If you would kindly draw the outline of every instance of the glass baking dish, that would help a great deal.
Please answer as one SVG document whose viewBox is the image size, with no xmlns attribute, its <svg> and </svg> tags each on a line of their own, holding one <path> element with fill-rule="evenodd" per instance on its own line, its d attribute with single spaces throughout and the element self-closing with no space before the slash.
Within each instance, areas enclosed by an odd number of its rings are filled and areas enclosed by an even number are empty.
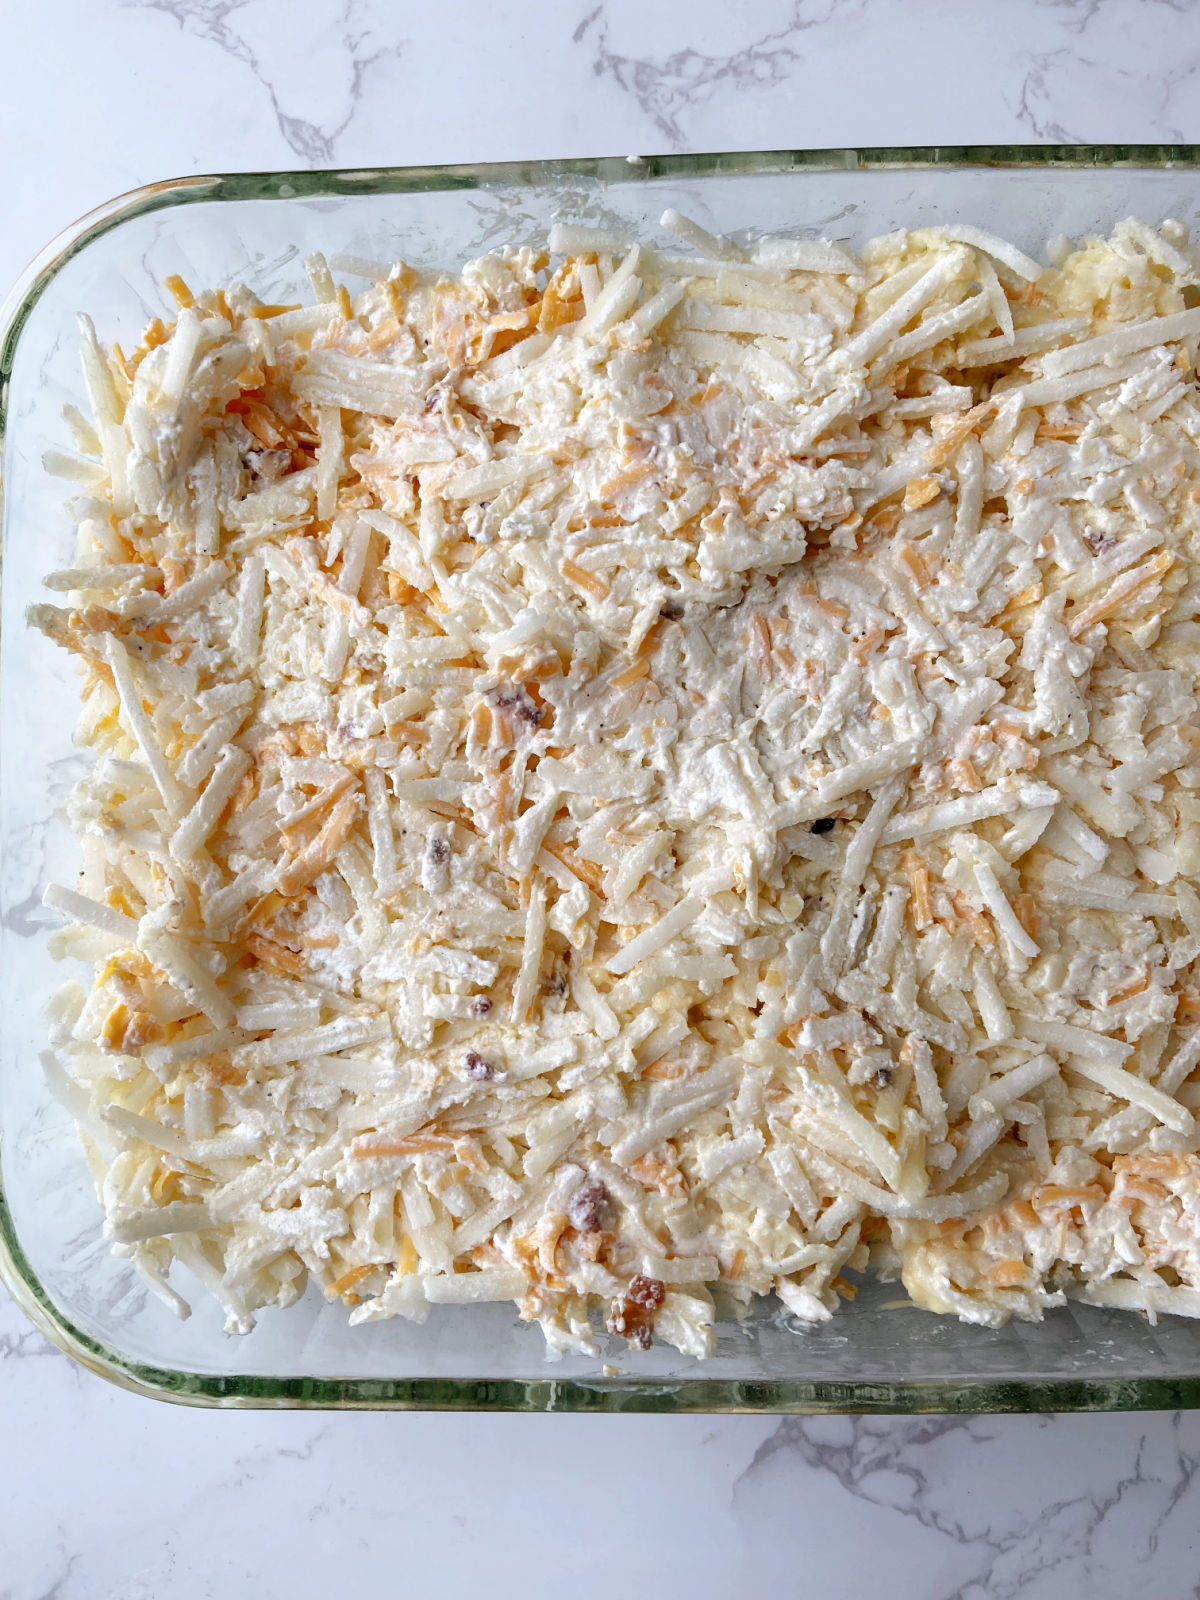
<svg viewBox="0 0 1200 1600">
<path fill-rule="evenodd" d="M 49 1096 L 37 1059 L 45 1034 L 44 1005 L 66 972 L 48 956 L 41 893 L 48 880 L 73 881 L 77 847 L 54 813 L 88 758 L 71 743 L 78 698 L 72 663 L 23 622 L 46 570 L 71 564 L 72 537 L 63 484 L 44 473 L 43 453 L 64 443 L 63 403 L 81 399 L 76 312 L 90 312 L 103 338 L 135 346 L 144 323 L 170 308 L 161 283 L 172 272 L 201 287 L 246 280 L 269 302 L 305 296 L 304 254 L 314 249 L 447 268 L 499 244 L 532 241 L 560 217 L 651 235 L 665 206 L 675 206 L 711 229 L 861 240 L 896 227 L 969 220 L 1039 255 L 1048 236 L 1104 230 L 1129 213 L 1194 222 L 1200 209 L 1200 146 L 834 150 L 185 178 L 144 187 L 91 213 L 42 253 L 0 314 L 0 427 L 3 433 L 3 577 L 0 687 L 0 1274 L 41 1331 L 91 1369 L 137 1392 L 192 1404 L 602 1411 L 987 1411 L 1132 1409 L 1200 1405 L 1200 1326 L 1078 1306 L 1051 1313 L 1042 1324 L 982 1330 L 915 1310 L 891 1286 L 869 1282 L 828 1326 L 805 1332 L 773 1302 L 720 1327 L 716 1355 L 702 1363 L 666 1350 L 549 1362 L 539 1328 L 522 1326 L 509 1306 L 435 1307 L 422 1327 L 397 1320 L 355 1328 L 315 1290 L 290 1311 L 267 1311 L 249 1337 L 226 1337 L 219 1308 L 197 1287 L 192 1318 L 179 1323 L 108 1250 L 83 1154 L 68 1116 Z"/>
</svg>

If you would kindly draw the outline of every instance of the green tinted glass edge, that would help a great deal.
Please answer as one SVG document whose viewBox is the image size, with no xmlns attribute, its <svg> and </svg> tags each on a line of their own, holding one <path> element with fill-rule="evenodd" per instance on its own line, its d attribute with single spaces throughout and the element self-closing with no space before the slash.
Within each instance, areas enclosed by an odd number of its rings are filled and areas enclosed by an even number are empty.
<svg viewBox="0 0 1200 1600">
<path fill-rule="evenodd" d="M 38 1330 L 82 1366 L 128 1391 L 179 1404 L 232 1408 L 413 1409 L 547 1412 L 760 1413 L 1005 1413 L 1200 1408 L 1200 1375 L 1175 1379 L 858 1383 L 686 1379 L 665 1385 L 630 1379 L 585 1383 L 577 1380 L 365 1379 L 276 1378 L 249 1374 L 220 1376 L 129 1363 L 74 1324 L 50 1298 L 24 1255 L 6 1202 L 0 1168 L 0 1278 Z M 199 202 L 306 199 L 541 184 L 571 178 L 606 183 L 711 175 L 981 167 L 1028 169 L 1109 167 L 1200 168 L 1200 144 L 1162 145 L 984 145 L 741 152 L 531 161 L 472 165 L 235 173 L 164 180 L 120 195 L 84 216 L 41 251 L 0 307 L 0 454 L 6 441 L 10 378 L 19 337 L 35 304 L 60 270 L 100 236 L 146 213 Z"/>
</svg>

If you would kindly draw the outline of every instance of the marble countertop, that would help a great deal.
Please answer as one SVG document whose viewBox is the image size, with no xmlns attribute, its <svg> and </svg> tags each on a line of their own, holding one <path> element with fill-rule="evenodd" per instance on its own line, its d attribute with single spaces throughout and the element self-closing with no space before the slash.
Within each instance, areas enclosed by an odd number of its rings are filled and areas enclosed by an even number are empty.
<svg viewBox="0 0 1200 1600">
<path fill-rule="evenodd" d="M 673 1589 L 703 1597 L 764 1587 L 858 1597 L 885 1585 L 892 1600 L 1107 1600 L 1143 1586 L 1167 1600 L 1200 1594 L 1200 1414 L 967 1418 L 573 1417 L 203 1412 L 158 1405 L 111 1388 L 48 1346 L 0 1291 L 0 1600 L 225 1600 L 256 1592 L 312 1597 L 361 1583 L 436 1600 L 484 1583 L 495 1600 L 566 1586 L 581 1596 Z M 0 112 L 8 206 L 0 239 L 0 285 L 7 286 L 41 245 L 93 204 L 153 178 L 219 170 L 827 145 L 1200 139 L 1200 7 L 1172 0 L 758 0 L 736 7 L 709 0 L 585 0 L 523 9 L 468 0 L 441 9 L 344 0 L 45 0 L 5 15 L 7 86 Z"/>
</svg>

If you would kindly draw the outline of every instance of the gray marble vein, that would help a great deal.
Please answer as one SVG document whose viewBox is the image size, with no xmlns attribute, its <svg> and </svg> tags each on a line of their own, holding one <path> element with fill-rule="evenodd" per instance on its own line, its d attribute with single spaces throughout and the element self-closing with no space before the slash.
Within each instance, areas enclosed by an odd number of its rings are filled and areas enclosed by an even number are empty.
<svg viewBox="0 0 1200 1600">
<path fill-rule="evenodd" d="M 597 5 L 584 17 L 572 35 L 573 43 L 589 46 L 593 53 L 592 70 L 598 77 L 609 77 L 634 100 L 659 133 L 677 148 L 688 142 L 683 125 L 684 112 L 692 113 L 717 94 L 749 92 L 783 83 L 802 59 L 804 35 L 836 20 L 839 25 L 853 26 L 865 9 L 866 0 L 797 0 L 782 25 L 753 35 L 740 47 L 723 55 L 688 46 L 663 55 L 639 55 L 617 51 L 610 42 L 609 7 Z"/>
<path fill-rule="evenodd" d="M 145 12 L 161 12 L 174 19 L 180 28 L 215 45 L 225 56 L 249 72 L 265 92 L 278 128 L 291 151 L 307 165 L 328 165 L 334 160 L 338 141 L 354 115 L 369 73 L 398 59 L 404 45 L 394 36 L 399 7 L 367 7 L 358 0 L 341 0 L 337 7 L 296 5 L 270 15 L 270 8 L 248 4 L 246 0 L 121 0 L 125 4 Z M 297 88 L 310 105 L 323 101 L 322 110 L 303 116 L 297 103 Z"/>
<path fill-rule="evenodd" d="M 1161 1571 L 1166 1593 L 1189 1596 L 1200 1569 L 1193 1525 L 1200 1454 L 1200 1418 L 1152 1413 L 1145 1417 L 797 1418 L 782 1420 L 735 1484 L 735 1504 L 755 1526 L 802 1474 L 827 1478 L 858 1503 L 859 1512 L 882 1532 L 901 1520 L 901 1532 L 888 1535 L 925 1552 L 921 1578 L 892 1592 L 929 1600 L 1004 1600 L 1084 1594 L 1089 1580 L 1098 1595 L 1123 1595 L 1139 1570 Z M 937 1538 L 915 1541 L 903 1523 Z"/>
</svg>

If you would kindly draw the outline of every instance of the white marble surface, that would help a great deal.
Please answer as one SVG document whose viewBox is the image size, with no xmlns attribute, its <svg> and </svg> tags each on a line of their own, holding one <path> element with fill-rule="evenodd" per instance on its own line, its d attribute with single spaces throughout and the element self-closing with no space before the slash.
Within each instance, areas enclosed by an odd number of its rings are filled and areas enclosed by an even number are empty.
<svg viewBox="0 0 1200 1600">
<path fill-rule="evenodd" d="M 1164 1600 L 1200 1595 L 1200 1414 L 954 1419 L 607 1418 L 202 1412 L 160 1406 L 109 1388 L 48 1347 L 0 1292 L 0 1600 L 232 1600 L 255 1593 L 321 1596 L 357 1584 L 433 1600 L 483 1587 L 497 1600 L 567 1589 L 582 1597 L 672 1589 L 701 1597 L 759 1589 L 858 1597 L 885 1588 L 891 1600 L 1109 1600 L 1143 1587 Z M 478 0 L 428 7 L 364 0 L 47 0 L 2 11 L 7 94 L 0 102 L 6 225 L 0 232 L 0 281 L 7 283 L 46 240 L 94 203 L 152 178 L 210 170 L 861 143 L 1200 139 L 1200 6 L 1179 0 L 753 0 L 613 0 L 516 8 Z"/>
</svg>

